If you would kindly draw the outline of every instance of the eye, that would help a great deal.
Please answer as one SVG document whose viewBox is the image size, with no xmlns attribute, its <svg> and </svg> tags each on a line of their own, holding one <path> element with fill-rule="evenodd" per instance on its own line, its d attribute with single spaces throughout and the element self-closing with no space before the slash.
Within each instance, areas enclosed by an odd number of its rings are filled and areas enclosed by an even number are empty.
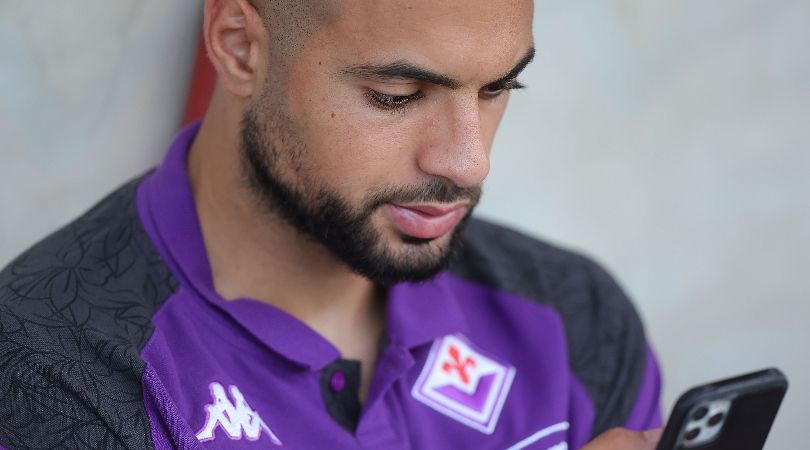
<svg viewBox="0 0 810 450">
<path fill-rule="evenodd" d="M 505 92 L 515 89 L 521 89 L 525 87 L 524 85 L 520 83 L 515 79 L 512 79 L 501 82 L 499 82 L 488 85 L 481 89 L 479 96 L 481 99 L 492 100 L 498 97 Z"/>
<path fill-rule="evenodd" d="M 403 108 L 413 101 L 420 99 L 422 96 L 421 90 L 412 94 L 403 96 L 386 94 L 375 90 L 368 90 L 367 96 L 371 104 L 376 107 L 386 110 L 395 110 Z"/>
</svg>

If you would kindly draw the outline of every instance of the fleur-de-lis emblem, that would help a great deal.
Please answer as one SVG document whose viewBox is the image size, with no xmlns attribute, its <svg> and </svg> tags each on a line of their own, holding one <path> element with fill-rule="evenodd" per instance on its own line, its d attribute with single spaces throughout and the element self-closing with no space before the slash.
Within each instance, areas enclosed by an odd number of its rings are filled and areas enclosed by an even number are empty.
<svg viewBox="0 0 810 450">
<path fill-rule="evenodd" d="M 443 362 L 442 369 L 443 371 L 449 374 L 453 371 L 457 371 L 462 383 L 466 385 L 471 381 L 467 371 L 468 367 L 475 367 L 476 363 L 472 357 L 467 357 L 462 362 L 458 348 L 454 345 L 451 345 L 448 350 L 451 360 Z"/>
</svg>

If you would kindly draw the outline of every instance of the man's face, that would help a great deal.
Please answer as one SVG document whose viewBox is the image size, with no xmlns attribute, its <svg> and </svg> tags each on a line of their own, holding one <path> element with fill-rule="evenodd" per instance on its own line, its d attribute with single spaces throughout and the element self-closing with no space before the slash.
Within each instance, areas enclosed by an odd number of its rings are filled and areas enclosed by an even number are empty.
<svg viewBox="0 0 810 450">
<path fill-rule="evenodd" d="M 242 130 L 243 161 L 251 187 L 267 210 L 318 241 L 358 273 L 381 285 L 427 279 L 445 266 L 462 225 L 479 199 L 480 187 L 489 169 L 489 154 L 495 132 L 506 107 L 509 89 L 518 87 L 515 77 L 532 55 L 531 0 L 345 0 L 336 19 L 318 28 L 293 54 L 270 47 L 263 93 L 254 97 L 244 116 Z"/>
</svg>

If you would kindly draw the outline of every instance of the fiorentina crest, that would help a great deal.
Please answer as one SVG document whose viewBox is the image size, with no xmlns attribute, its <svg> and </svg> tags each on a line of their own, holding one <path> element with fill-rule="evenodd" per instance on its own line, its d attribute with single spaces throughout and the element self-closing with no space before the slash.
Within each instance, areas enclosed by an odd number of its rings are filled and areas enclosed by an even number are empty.
<svg viewBox="0 0 810 450">
<path fill-rule="evenodd" d="M 233 402 L 228 397 L 223 386 L 219 383 L 213 381 L 209 386 L 213 400 L 211 404 L 205 406 L 206 414 L 206 422 L 203 427 L 195 436 L 202 442 L 206 442 L 215 439 L 217 427 L 221 427 L 227 437 L 232 440 L 240 440 L 244 437 L 251 441 L 257 441 L 264 432 L 275 445 L 281 446 L 283 444 L 261 418 L 258 413 L 251 408 L 237 386 L 231 385 L 229 389 Z"/>
<path fill-rule="evenodd" d="M 493 357 L 486 356 L 460 335 L 449 335 L 438 339 L 434 342 L 427 360 L 411 392 L 414 398 L 435 410 L 483 433 L 490 434 L 494 431 L 502 408 L 516 372 L 513 366 L 496 361 Z"/>
</svg>

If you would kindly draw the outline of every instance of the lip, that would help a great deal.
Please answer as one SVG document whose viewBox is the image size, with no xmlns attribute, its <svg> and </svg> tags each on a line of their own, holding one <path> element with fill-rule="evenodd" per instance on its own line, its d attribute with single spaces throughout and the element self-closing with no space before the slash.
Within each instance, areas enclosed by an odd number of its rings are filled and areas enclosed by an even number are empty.
<svg viewBox="0 0 810 450">
<path fill-rule="evenodd" d="M 390 203 L 386 204 L 386 210 L 396 229 L 403 234 L 420 239 L 433 239 L 443 236 L 455 227 L 462 218 L 468 206 L 467 201 L 453 204 L 407 204 L 403 205 Z"/>
</svg>

